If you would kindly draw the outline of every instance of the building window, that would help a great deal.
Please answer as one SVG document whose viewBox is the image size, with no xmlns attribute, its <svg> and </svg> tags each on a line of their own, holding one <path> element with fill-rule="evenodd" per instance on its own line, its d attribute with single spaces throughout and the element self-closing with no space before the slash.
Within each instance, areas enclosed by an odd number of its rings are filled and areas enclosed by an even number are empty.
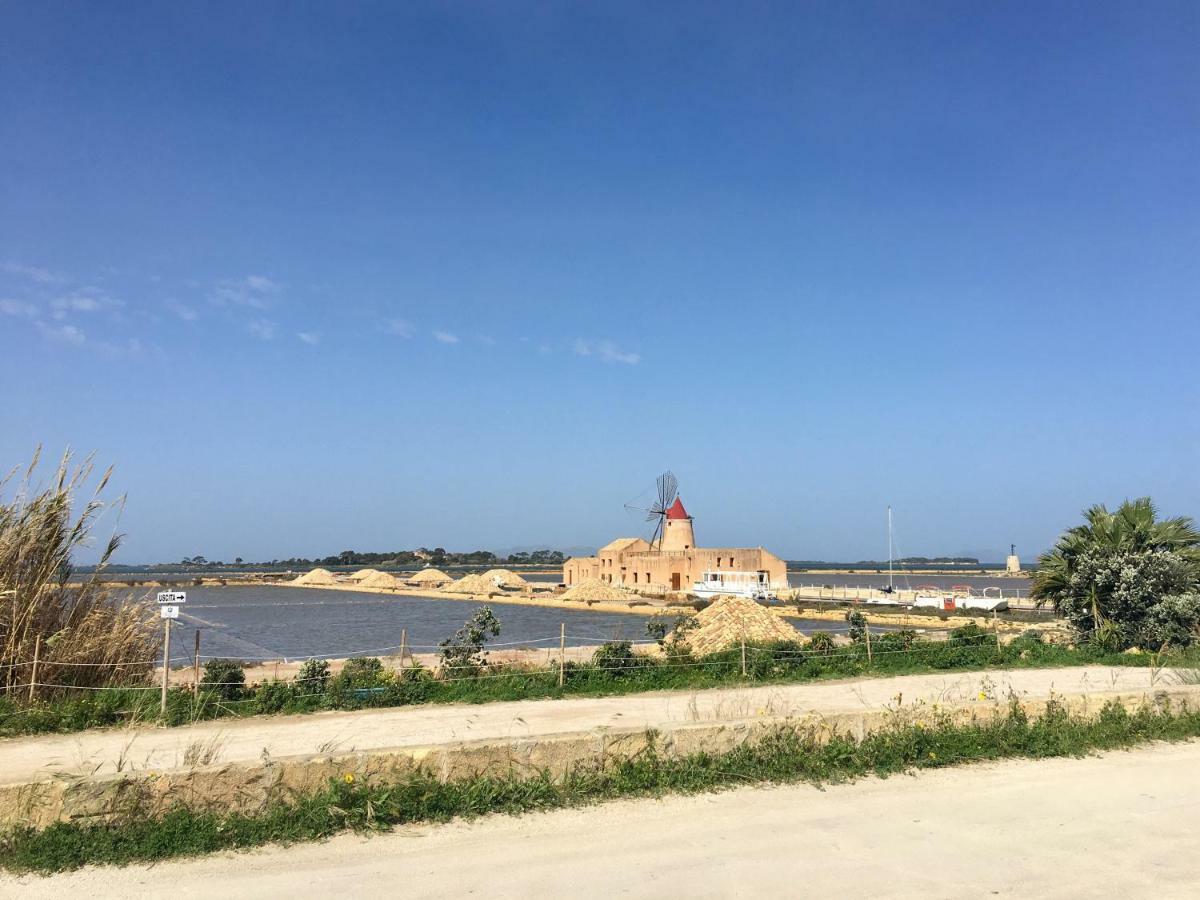
<svg viewBox="0 0 1200 900">
<path fill-rule="evenodd" d="M 731 556 L 729 559 L 729 564 L 730 568 L 734 568 L 734 558 Z"/>
<path fill-rule="evenodd" d="M 633 580 L 635 584 L 638 583 L 638 573 L 635 571 L 633 574 Z"/>
<path fill-rule="evenodd" d="M 649 584 L 651 580 L 650 578 L 650 574 L 648 571 L 646 574 L 646 583 Z"/>
</svg>

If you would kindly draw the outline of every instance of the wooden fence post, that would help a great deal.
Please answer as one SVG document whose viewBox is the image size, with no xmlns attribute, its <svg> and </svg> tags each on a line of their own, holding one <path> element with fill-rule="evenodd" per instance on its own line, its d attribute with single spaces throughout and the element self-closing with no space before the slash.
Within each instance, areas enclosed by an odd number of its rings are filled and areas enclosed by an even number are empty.
<svg viewBox="0 0 1200 900">
<path fill-rule="evenodd" d="M 864 632 L 869 665 L 873 664 L 873 658 L 871 640 L 869 628 L 869 622 L 864 622 Z"/>
<path fill-rule="evenodd" d="M 747 676 L 746 646 L 744 633 L 744 631 L 741 638 L 741 673 L 743 677 Z"/>
<path fill-rule="evenodd" d="M 200 646 L 201 640 L 199 627 L 195 630 L 194 645 L 193 680 L 193 693 L 198 694 L 200 681 Z"/>
<path fill-rule="evenodd" d="M 993 625 L 995 636 L 996 645 L 998 656 L 1002 651 L 1001 641 L 998 627 L 998 621 L 997 612 L 994 608 L 992 611 Z"/>
<path fill-rule="evenodd" d="M 40 634 L 36 636 L 31 678 L 28 697 L 29 702 L 34 701 L 35 691 L 35 687 L 37 680 L 40 655 L 40 643 L 41 641 Z"/>
<path fill-rule="evenodd" d="M 403 682 L 405 671 L 405 655 L 407 647 L 407 630 L 402 628 L 399 655 L 399 680 Z"/>
<path fill-rule="evenodd" d="M 560 625 L 560 659 L 558 684 L 561 689 L 565 684 L 565 622 Z"/>
</svg>

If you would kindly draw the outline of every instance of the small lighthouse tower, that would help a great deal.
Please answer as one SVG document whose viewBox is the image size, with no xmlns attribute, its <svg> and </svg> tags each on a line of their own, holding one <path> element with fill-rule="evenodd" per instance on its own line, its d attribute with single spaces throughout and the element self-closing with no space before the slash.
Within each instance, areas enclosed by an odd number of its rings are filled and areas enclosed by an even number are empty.
<svg viewBox="0 0 1200 900">
<path fill-rule="evenodd" d="M 1019 557 L 1015 552 L 1015 545 L 1010 545 L 1010 553 L 1006 561 L 1006 573 L 1011 574 L 1020 574 L 1021 568 Z"/>
<path fill-rule="evenodd" d="M 695 542 L 692 517 L 688 514 L 678 496 L 674 502 L 666 511 L 663 532 L 658 549 L 665 551 L 674 551 L 689 550 L 695 548 Z"/>
</svg>

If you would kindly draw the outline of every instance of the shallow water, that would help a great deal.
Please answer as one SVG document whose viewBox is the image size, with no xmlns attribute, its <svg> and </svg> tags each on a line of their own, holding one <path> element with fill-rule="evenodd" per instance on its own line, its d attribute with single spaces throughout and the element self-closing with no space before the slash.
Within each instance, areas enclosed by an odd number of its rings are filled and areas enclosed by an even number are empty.
<svg viewBox="0 0 1200 900">
<path fill-rule="evenodd" d="M 402 629 L 406 629 L 409 646 L 416 652 L 435 652 L 438 642 L 450 636 L 481 606 L 490 605 L 501 623 L 502 633 L 490 644 L 498 650 L 506 646 L 558 647 L 561 624 L 566 623 L 568 646 L 595 644 L 610 640 L 646 640 L 647 616 L 508 604 L 500 601 L 478 602 L 333 590 L 254 585 L 190 587 L 172 634 L 172 658 L 181 663 L 190 661 L 196 632 L 200 632 L 202 657 L 225 656 L 248 660 L 385 654 L 397 650 Z M 819 629 L 844 633 L 845 624 L 837 622 L 790 620 L 802 630 Z"/>
</svg>

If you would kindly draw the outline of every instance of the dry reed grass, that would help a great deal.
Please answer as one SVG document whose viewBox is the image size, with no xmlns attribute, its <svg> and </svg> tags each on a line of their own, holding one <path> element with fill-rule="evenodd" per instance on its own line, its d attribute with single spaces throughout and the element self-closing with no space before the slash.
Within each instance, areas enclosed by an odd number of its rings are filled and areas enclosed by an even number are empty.
<svg viewBox="0 0 1200 900">
<path fill-rule="evenodd" d="M 88 687 L 130 682 L 145 677 L 151 670 L 161 642 L 156 613 L 148 598 L 117 598 L 100 578 L 122 539 L 116 532 L 107 540 L 95 571 L 75 585 L 68 584 L 73 573 L 72 560 L 76 551 L 90 544 L 97 518 L 108 504 L 100 499 L 111 475 L 111 468 L 103 473 L 93 494 L 76 516 L 74 499 L 95 472 L 91 456 L 77 465 L 69 451 L 63 456 L 49 485 L 37 486 L 33 480 L 41 455 L 40 446 L 19 480 L 20 466 L 0 480 L 0 688 L 17 699 L 28 697 L 28 685 L 36 646 L 40 644 L 37 681 L 43 684 Z M 12 499 L 4 498 L 11 485 Z"/>
</svg>

